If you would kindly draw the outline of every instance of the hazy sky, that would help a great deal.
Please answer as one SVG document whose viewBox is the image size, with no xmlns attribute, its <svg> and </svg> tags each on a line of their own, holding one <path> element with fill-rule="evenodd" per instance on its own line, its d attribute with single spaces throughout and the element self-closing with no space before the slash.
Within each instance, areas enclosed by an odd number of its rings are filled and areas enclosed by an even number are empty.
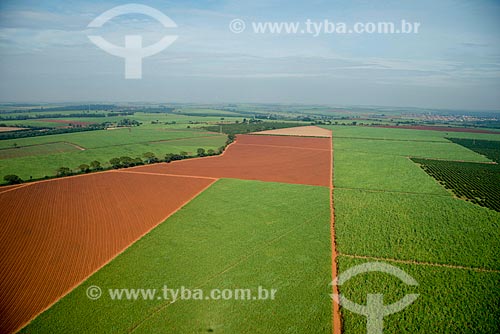
<svg viewBox="0 0 500 334">
<path fill-rule="evenodd" d="M 374 105 L 477 109 L 500 109 L 500 1 L 449 0 L 381 1 L 362 0 L 324 1 L 257 0 L 249 1 L 135 1 L 159 9 L 179 26 L 167 29 L 155 20 L 143 15 L 126 15 L 113 19 L 100 28 L 86 28 L 92 19 L 114 6 L 126 4 L 126 1 L 88 1 L 78 0 L 56 1 L 0 0 L 0 102 L 131 101 L 170 102 L 276 102 L 286 103 Z M 251 22 L 304 22 L 308 19 L 317 22 L 345 22 L 350 25 L 359 22 L 394 21 L 398 26 L 401 19 L 420 23 L 419 34 L 322 34 L 316 37 L 309 34 L 256 34 L 252 32 Z M 124 80 L 124 59 L 106 53 L 89 41 L 88 34 L 100 35 L 114 44 L 123 45 L 126 34 L 142 34 L 146 45 L 153 44 L 166 35 L 178 35 L 177 41 L 160 53 L 143 60 L 143 78 L 139 80 Z M 229 23 L 236 18 L 244 20 L 248 27 L 243 33 L 235 34 L 229 30 Z"/>
</svg>

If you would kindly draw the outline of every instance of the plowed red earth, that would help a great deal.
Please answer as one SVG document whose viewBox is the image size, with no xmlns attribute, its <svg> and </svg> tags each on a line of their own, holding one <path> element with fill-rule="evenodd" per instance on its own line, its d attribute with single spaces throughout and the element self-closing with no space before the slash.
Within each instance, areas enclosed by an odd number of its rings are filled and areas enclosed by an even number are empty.
<svg viewBox="0 0 500 334">
<path fill-rule="evenodd" d="M 235 143 L 229 146 L 223 155 L 208 158 L 194 159 L 144 166 L 126 170 L 130 172 L 152 173 L 178 175 L 193 175 L 220 178 L 230 178 L 313 185 L 330 187 L 331 138 L 317 138 L 255 135 L 238 135 Z"/>
<path fill-rule="evenodd" d="M 303 126 L 299 127 L 286 128 L 278 129 L 255 132 L 252 134 L 263 135 L 280 135 L 295 136 L 318 137 L 331 137 L 332 134 L 330 130 L 325 129 L 315 126 Z"/>
<path fill-rule="evenodd" d="M 0 195 L 0 333 L 15 331 L 52 304 L 138 239 L 219 178 L 232 178 L 315 185 L 331 187 L 331 138 L 317 138 L 253 135 L 241 135 L 222 155 L 146 166 L 122 170 L 40 182 L 21 186 L 4 188 Z"/>
<path fill-rule="evenodd" d="M 212 183 L 213 179 L 131 174 L 118 172 L 106 172 L 97 174 L 41 182 L 0 193 L 0 333 L 9 333 L 18 329 L 37 314 L 45 309 L 151 229 Z"/>
</svg>

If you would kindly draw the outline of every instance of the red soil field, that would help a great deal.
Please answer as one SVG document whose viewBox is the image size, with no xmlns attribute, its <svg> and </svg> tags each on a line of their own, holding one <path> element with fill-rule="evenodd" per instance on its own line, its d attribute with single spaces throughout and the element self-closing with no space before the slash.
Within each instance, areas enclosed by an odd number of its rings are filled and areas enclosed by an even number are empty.
<svg viewBox="0 0 500 334">
<path fill-rule="evenodd" d="M 388 128 L 410 129 L 415 130 L 428 130 L 446 132 L 461 132 L 474 133 L 495 134 L 500 134 L 500 131 L 495 131 L 483 129 L 469 128 L 452 127 L 434 126 L 391 126 L 377 125 L 371 127 Z"/>
<path fill-rule="evenodd" d="M 236 143 L 238 145 L 263 145 L 268 146 L 291 147 L 299 149 L 319 149 L 331 152 L 330 151 L 330 144 L 331 140 L 323 138 L 314 138 L 316 137 L 309 138 L 289 136 L 275 136 L 253 135 L 238 135 Z"/>
<path fill-rule="evenodd" d="M 295 136 L 318 137 L 331 137 L 331 131 L 317 126 L 299 126 L 301 127 L 296 127 L 279 129 L 262 131 L 258 132 L 254 132 L 253 134 L 262 135 L 278 135 Z"/>
<path fill-rule="evenodd" d="M 0 287 L 0 333 L 9 333 L 17 330 L 48 307 L 146 233 L 215 181 L 215 179 L 132 174 L 115 171 L 39 182 L 17 188 L 1 188 L 7 190 L 0 193 Z"/>
<path fill-rule="evenodd" d="M 229 146 L 223 155 L 212 157 L 171 162 L 131 168 L 125 171 L 132 172 L 165 174 L 176 175 L 191 175 L 221 178 L 230 178 L 313 185 L 330 187 L 331 138 L 318 138 L 275 136 L 249 135 L 238 135 L 235 143 Z"/>
<path fill-rule="evenodd" d="M 25 186 L 25 184 L 16 184 L 12 185 L 5 185 L 0 187 L 0 193 L 6 192 L 22 186 Z"/>
</svg>

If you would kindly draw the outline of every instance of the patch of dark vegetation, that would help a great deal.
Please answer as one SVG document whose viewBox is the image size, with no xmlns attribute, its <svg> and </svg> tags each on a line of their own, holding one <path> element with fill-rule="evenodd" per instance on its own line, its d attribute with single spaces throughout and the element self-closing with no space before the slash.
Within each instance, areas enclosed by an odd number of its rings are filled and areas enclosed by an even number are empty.
<svg viewBox="0 0 500 334">
<path fill-rule="evenodd" d="M 412 161 L 418 164 L 424 171 L 435 179 L 446 188 L 449 189 L 458 197 L 471 202 L 491 209 L 500 212 L 500 165 L 479 163 L 436 160 L 416 158 L 411 158 Z"/>
<path fill-rule="evenodd" d="M 0 133 L 0 140 L 14 139 L 32 137 L 49 135 L 69 133 L 88 131 L 102 130 L 106 128 L 107 125 L 105 123 L 101 124 L 90 124 L 86 126 L 78 127 L 56 128 L 31 127 L 25 126 L 26 130 L 22 130 L 7 132 Z"/>
<path fill-rule="evenodd" d="M 453 138 L 446 138 L 454 143 L 458 144 L 478 153 L 486 157 L 495 162 L 500 163 L 500 141 L 482 140 L 473 139 Z"/>
</svg>

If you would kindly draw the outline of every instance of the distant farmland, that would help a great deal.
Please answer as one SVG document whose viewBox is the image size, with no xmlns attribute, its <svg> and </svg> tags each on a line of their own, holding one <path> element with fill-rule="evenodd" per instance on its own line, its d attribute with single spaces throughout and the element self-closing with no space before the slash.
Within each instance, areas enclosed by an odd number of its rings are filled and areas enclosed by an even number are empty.
<svg viewBox="0 0 500 334">
<path fill-rule="evenodd" d="M 338 287 L 342 295 L 361 305 L 366 305 L 368 294 L 384 294 L 384 305 L 398 301 L 408 293 L 420 294 L 417 300 L 402 311 L 384 317 L 384 333 L 495 333 L 500 326 L 500 289 L 500 213 L 496 209 L 499 171 L 494 152 L 500 133 L 453 132 L 453 140 L 447 131 L 338 125 L 321 125 L 322 129 L 296 127 L 257 134 L 241 134 L 219 155 L 177 160 L 0 188 L 0 214 L 4 234 L 0 237 L 1 267 L 0 298 L 9 302 L 1 311 L 0 332 L 20 328 L 21 333 L 111 332 L 232 333 L 366 333 L 366 318 L 341 305 L 339 314 L 330 296 L 332 278 L 361 263 L 382 262 L 402 269 L 417 281 L 419 286 L 408 286 L 386 273 L 364 273 Z M 139 156 L 148 151 L 160 156 L 183 151 L 197 154 L 199 148 L 220 148 L 234 133 L 251 131 L 260 125 L 239 121 L 225 125 L 226 134 L 219 134 L 220 123 L 232 117 L 230 110 L 219 115 L 217 109 L 199 109 L 191 116 L 176 114 L 138 114 L 135 119 L 145 123 L 135 128 L 54 135 L 0 142 L 0 152 L 16 152 L 20 156 L 2 159 L 9 167 L 0 166 L 0 172 L 21 170 L 24 177 L 64 165 L 77 168 L 77 163 L 98 159 L 104 162 L 117 155 Z M 277 300 L 177 300 L 158 299 L 112 300 L 107 289 L 161 289 L 164 285 L 206 290 L 224 288 L 277 289 Z M 87 298 L 87 288 L 98 285 L 104 294 L 97 301 Z M 85 150 L 50 153 L 57 149 L 78 149 L 52 144 L 71 143 Z M 41 155 L 31 144 L 49 151 Z"/>
</svg>

